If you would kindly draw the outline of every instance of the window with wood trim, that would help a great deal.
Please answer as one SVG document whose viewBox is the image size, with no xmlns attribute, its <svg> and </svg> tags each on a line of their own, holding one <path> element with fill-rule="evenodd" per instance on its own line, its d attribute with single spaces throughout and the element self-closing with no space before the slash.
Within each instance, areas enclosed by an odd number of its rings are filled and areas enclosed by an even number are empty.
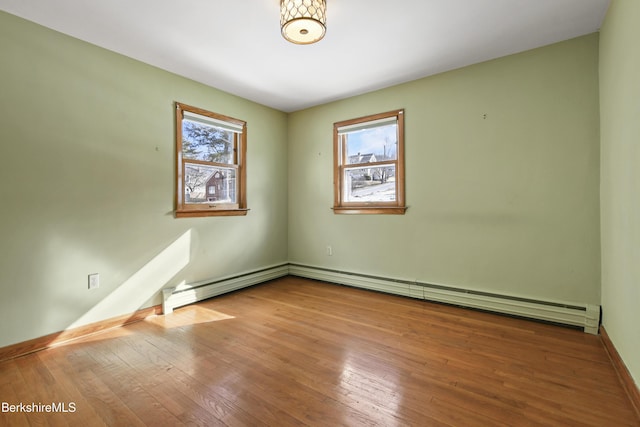
<svg viewBox="0 0 640 427">
<path fill-rule="evenodd" d="M 404 189 L 404 110 L 398 110 L 334 123 L 334 213 L 359 214 L 402 214 L 406 211 Z"/>
<path fill-rule="evenodd" d="M 219 216 L 246 215 L 247 211 L 246 198 L 246 155 L 247 127 L 244 121 L 180 103 L 176 103 L 176 217 Z"/>
</svg>

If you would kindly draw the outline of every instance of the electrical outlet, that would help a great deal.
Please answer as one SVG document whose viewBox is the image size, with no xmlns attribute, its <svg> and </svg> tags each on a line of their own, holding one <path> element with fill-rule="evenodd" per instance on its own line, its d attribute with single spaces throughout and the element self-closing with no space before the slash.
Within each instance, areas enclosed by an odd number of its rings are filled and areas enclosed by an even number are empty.
<svg viewBox="0 0 640 427">
<path fill-rule="evenodd" d="M 99 288 L 100 284 L 100 278 L 98 273 L 93 273 L 95 274 L 90 274 L 88 277 L 88 289 L 95 289 Z"/>
<path fill-rule="evenodd" d="M 328 256 L 332 256 L 333 254 L 332 246 L 328 245 L 326 248 L 327 257 Z"/>
</svg>

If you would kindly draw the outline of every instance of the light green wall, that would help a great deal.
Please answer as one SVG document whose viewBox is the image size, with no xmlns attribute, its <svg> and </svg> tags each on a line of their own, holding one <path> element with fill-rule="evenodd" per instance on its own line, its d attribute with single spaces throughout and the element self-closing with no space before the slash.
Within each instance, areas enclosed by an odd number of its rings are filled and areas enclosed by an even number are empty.
<svg viewBox="0 0 640 427">
<path fill-rule="evenodd" d="M 557 301 L 600 304 L 598 34 L 586 36 L 291 114 L 289 120 L 289 258 L 291 262 L 349 271 Z M 406 195 L 409 208 L 404 216 L 336 215 L 332 213 L 332 126 L 333 122 L 404 107 L 406 114 Z M 326 245 L 332 245 L 334 256 L 326 256 Z"/>
<path fill-rule="evenodd" d="M 601 205 L 602 227 L 602 289 L 603 325 L 638 385 L 640 383 L 640 51 L 637 44 L 640 39 L 640 3 L 636 0 L 614 0 L 611 5 L 601 31 L 600 58 L 601 134 Z"/>
<path fill-rule="evenodd" d="M 287 115 L 177 76 L 0 12 L 0 243 L 0 347 L 84 324 L 131 312 L 143 306 L 159 303 L 158 290 L 166 286 L 222 277 L 287 261 Z M 251 210 L 246 217 L 174 219 L 174 101 L 179 101 L 248 121 L 248 203 Z M 101 274 L 101 288 L 87 291 L 87 274 L 97 272 Z"/>
<path fill-rule="evenodd" d="M 0 88 L 0 191 L 3 202 L 0 211 L 0 291 L 0 346 L 130 312 L 158 302 L 159 288 L 207 280 L 288 261 L 343 270 L 551 300 L 600 304 L 598 38 L 595 34 L 287 115 L 182 78 L 0 12 Z M 184 102 L 248 121 L 249 128 L 248 217 L 173 219 L 173 101 Z M 407 213 L 403 216 L 333 215 L 332 207 L 332 122 L 398 108 L 406 110 Z M 102 284 L 100 290 L 87 291 L 87 274 L 100 272 Z M 333 246 L 334 256 L 326 256 L 326 245 Z"/>
</svg>

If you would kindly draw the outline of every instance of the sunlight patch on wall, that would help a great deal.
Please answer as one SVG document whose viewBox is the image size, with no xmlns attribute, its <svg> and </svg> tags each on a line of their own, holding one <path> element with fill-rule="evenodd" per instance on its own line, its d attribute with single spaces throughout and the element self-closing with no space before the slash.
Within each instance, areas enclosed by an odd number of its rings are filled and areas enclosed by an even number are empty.
<svg viewBox="0 0 640 427">
<path fill-rule="evenodd" d="M 169 281 L 191 261 L 191 230 L 188 230 L 140 269 L 114 291 L 69 326 L 69 329 L 121 314 L 132 313 L 141 308 L 153 295 L 166 286 Z"/>
</svg>

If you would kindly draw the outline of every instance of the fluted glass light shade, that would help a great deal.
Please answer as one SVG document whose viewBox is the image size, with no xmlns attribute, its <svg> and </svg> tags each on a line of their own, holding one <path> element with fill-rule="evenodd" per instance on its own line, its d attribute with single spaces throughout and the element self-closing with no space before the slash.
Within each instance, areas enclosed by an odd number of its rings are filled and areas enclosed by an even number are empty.
<svg viewBox="0 0 640 427">
<path fill-rule="evenodd" d="M 326 5 L 325 0 L 281 0 L 281 29 L 283 37 L 292 43 L 301 44 L 309 44 L 317 42 L 324 37 L 326 29 Z"/>
</svg>

